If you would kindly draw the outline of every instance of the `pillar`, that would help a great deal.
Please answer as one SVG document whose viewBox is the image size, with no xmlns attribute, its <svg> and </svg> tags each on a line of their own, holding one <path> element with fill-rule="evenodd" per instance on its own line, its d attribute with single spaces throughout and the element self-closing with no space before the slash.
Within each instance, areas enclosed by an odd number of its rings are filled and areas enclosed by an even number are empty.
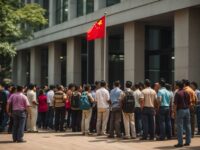
<svg viewBox="0 0 200 150">
<path fill-rule="evenodd" d="M 144 65 L 145 61 L 144 57 L 145 33 L 144 26 L 142 23 L 134 22 L 130 22 L 125 24 L 124 25 L 124 75 L 125 81 L 129 80 L 135 82 L 143 81 L 144 79 L 144 75 L 145 69 Z"/>
<path fill-rule="evenodd" d="M 66 68 L 67 72 L 67 84 L 72 83 L 81 84 L 81 39 L 73 37 L 68 39 L 67 40 L 67 70 Z"/>
<path fill-rule="evenodd" d="M 55 9 L 55 2 L 57 1 L 53 0 L 49 0 L 49 27 L 52 27 L 55 23 L 55 16 L 56 18 Z"/>
<path fill-rule="evenodd" d="M 61 63 L 60 59 L 61 53 L 61 48 L 59 44 L 54 43 L 50 43 L 48 47 L 48 84 L 51 85 L 51 84 L 53 85 L 60 84 L 61 82 Z"/>
<path fill-rule="evenodd" d="M 30 81 L 31 83 L 36 84 L 39 86 L 41 85 L 41 57 L 39 49 L 35 48 L 31 48 L 30 55 Z"/>
<path fill-rule="evenodd" d="M 186 8 L 188 9 L 183 9 L 175 12 L 174 22 L 175 40 L 175 80 L 179 80 L 183 78 L 185 78 L 200 83 L 200 77 L 199 79 L 200 73 L 199 61 L 200 59 L 200 41 L 199 43 L 200 35 L 200 17 L 199 19 L 200 9 L 198 8 Z"/>
</svg>

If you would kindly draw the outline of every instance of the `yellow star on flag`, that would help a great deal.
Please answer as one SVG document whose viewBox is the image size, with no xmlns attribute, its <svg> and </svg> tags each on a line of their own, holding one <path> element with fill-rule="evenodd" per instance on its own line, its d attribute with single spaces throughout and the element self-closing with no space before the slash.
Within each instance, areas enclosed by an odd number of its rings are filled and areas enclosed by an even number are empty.
<svg viewBox="0 0 200 150">
<path fill-rule="evenodd" d="M 98 23 L 98 24 L 100 27 L 103 23 L 101 19 Z"/>
</svg>

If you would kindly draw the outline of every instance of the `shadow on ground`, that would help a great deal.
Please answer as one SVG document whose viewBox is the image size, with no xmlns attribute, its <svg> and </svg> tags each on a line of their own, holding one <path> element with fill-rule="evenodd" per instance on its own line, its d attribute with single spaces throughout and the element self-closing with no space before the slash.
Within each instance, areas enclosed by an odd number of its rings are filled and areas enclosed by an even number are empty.
<svg viewBox="0 0 200 150">
<path fill-rule="evenodd" d="M 188 147 L 184 147 L 177 149 L 179 150 L 200 150 L 200 146 L 190 146 Z M 155 147 L 155 149 L 164 150 L 169 150 L 176 149 L 178 148 L 176 148 L 173 146 L 164 146 L 162 147 Z"/>
</svg>

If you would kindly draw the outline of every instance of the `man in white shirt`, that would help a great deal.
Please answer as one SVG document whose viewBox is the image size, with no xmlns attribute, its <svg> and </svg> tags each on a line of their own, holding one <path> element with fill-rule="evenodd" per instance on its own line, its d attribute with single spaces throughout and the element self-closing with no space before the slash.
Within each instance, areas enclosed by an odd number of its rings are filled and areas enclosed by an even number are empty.
<svg viewBox="0 0 200 150">
<path fill-rule="evenodd" d="M 30 106 L 31 114 L 29 115 L 28 114 L 27 123 L 27 131 L 32 132 L 37 132 L 36 122 L 37 120 L 38 110 L 37 106 L 38 104 L 36 96 L 36 89 L 35 85 L 31 84 L 30 83 L 29 88 L 27 93 L 27 97 L 29 101 L 30 104 L 29 108 Z M 30 116 L 31 115 L 31 118 Z"/>
<path fill-rule="evenodd" d="M 96 91 L 96 97 L 95 99 L 97 103 L 97 128 L 96 126 L 97 130 L 97 135 L 102 135 L 106 133 L 107 124 L 109 117 L 109 104 L 110 96 L 108 90 L 106 88 L 106 83 L 105 81 L 101 81 L 101 88 Z"/>
<path fill-rule="evenodd" d="M 53 120 L 54 116 L 53 103 L 52 103 L 54 96 L 54 91 L 55 87 L 52 85 L 50 85 L 50 89 L 47 93 L 47 102 L 49 107 L 47 117 L 47 122 L 48 128 L 53 129 Z"/>
</svg>

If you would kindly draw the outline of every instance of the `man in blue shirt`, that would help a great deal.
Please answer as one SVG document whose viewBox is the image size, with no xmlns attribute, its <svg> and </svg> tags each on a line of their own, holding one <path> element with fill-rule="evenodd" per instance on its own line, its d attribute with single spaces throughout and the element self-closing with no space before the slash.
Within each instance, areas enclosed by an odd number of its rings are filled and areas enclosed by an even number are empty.
<svg viewBox="0 0 200 150">
<path fill-rule="evenodd" d="M 166 135 L 167 137 L 167 139 L 171 139 L 172 132 L 171 128 L 170 111 L 170 105 L 172 98 L 170 93 L 165 87 L 166 82 L 165 81 L 164 79 L 161 79 L 159 83 L 161 87 L 160 88 L 158 92 L 158 102 L 160 106 L 159 107 L 159 121 L 160 133 L 159 137 L 160 136 L 157 140 L 165 140 Z"/>
<path fill-rule="evenodd" d="M 115 131 L 115 132 L 117 136 L 117 137 L 121 137 L 120 125 L 121 119 L 121 111 L 120 100 L 119 98 L 121 94 L 122 90 L 120 88 L 120 83 L 119 81 L 115 81 L 114 84 L 114 89 L 112 89 L 110 93 L 111 107 L 110 125 L 110 130 L 109 135 L 108 137 L 110 138 L 114 138 L 114 129 Z"/>
</svg>

